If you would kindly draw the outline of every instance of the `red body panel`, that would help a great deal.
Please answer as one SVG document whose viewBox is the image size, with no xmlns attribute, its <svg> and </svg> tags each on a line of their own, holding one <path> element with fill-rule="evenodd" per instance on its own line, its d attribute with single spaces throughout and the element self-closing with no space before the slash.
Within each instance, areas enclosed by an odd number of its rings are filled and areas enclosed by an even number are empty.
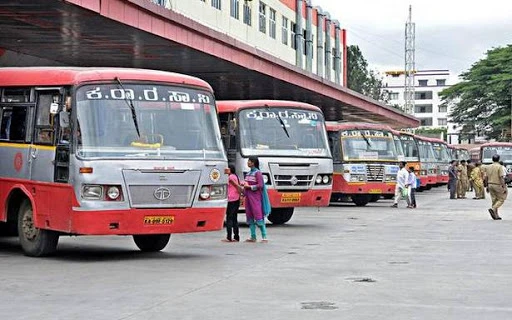
<svg viewBox="0 0 512 320">
<path fill-rule="evenodd" d="M 119 235 L 142 234 L 159 234 L 209 231 L 222 229 L 225 213 L 225 208 L 145 209 L 81 211 L 72 186 L 67 184 L 31 182 L 17 179 L 1 179 L 0 184 L 0 221 L 7 221 L 7 198 L 13 189 L 17 189 L 22 191 L 32 202 L 33 213 L 36 227 L 74 234 L 93 235 Z M 144 216 L 173 216 L 173 223 L 166 225 L 144 225 Z M 113 229 L 114 224 L 119 226 Z"/>
<path fill-rule="evenodd" d="M 333 193 L 350 194 L 394 194 L 395 190 L 396 183 L 372 182 L 364 182 L 358 183 L 354 182 L 350 183 L 344 179 L 342 174 L 336 173 L 333 176 Z"/>
<path fill-rule="evenodd" d="M 313 190 L 309 190 L 306 192 L 280 192 L 276 190 L 268 189 L 269 198 L 272 208 L 297 207 L 325 207 L 329 205 L 330 198 L 331 194 L 331 190 L 327 189 Z"/>
</svg>

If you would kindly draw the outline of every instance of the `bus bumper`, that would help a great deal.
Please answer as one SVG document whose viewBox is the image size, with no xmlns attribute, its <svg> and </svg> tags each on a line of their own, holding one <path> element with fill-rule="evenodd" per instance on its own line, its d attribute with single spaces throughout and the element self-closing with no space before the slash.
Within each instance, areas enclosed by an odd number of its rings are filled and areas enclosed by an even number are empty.
<svg viewBox="0 0 512 320">
<path fill-rule="evenodd" d="M 340 194 L 348 194 L 346 195 L 355 194 L 395 194 L 395 189 L 396 183 L 394 182 L 387 183 L 379 182 L 348 182 L 340 175 L 336 175 L 335 178 L 333 188 L 333 193 Z"/>
<path fill-rule="evenodd" d="M 327 189 L 309 190 L 305 192 L 282 192 L 275 190 L 271 189 L 267 189 L 268 194 L 272 209 L 273 208 L 298 207 L 325 207 L 329 205 L 330 198 L 331 194 L 331 189 Z"/>
<path fill-rule="evenodd" d="M 147 234 L 166 234 L 211 231 L 222 229 L 226 210 L 225 208 L 220 207 L 218 208 L 197 208 L 175 209 L 141 209 L 102 211 L 73 211 L 71 220 L 69 233 L 83 235 L 124 235 Z"/>
</svg>

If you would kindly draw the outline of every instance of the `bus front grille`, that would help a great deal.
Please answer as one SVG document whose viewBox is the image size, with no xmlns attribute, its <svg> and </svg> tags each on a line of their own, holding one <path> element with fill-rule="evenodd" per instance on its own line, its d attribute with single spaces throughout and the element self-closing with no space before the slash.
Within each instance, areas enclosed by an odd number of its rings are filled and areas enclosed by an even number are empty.
<svg viewBox="0 0 512 320">
<path fill-rule="evenodd" d="M 368 164 L 367 167 L 367 181 L 383 181 L 384 171 L 384 166 L 382 165 L 376 165 Z"/>
<path fill-rule="evenodd" d="M 129 185 L 130 202 L 132 207 L 137 208 L 166 208 L 187 207 L 191 206 L 193 194 L 194 186 L 192 185 Z"/>
<path fill-rule="evenodd" d="M 312 182 L 313 176 L 314 175 L 274 175 L 274 179 L 276 187 L 294 187 L 303 189 L 310 186 Z"/>
</svg>

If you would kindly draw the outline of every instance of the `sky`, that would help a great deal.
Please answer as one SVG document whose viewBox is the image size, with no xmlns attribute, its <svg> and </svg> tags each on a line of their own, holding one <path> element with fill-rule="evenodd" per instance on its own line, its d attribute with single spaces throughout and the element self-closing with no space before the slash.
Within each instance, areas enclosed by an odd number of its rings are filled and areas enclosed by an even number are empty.
<svg viewBox="0 0 512 320">
<path fill-rule="evenodd" d="M 405 25 L 409 11 L 409 5 L 412 5 L 412 20 L 415 24 L 415 61 L 417 70 L 434 69 L 449 69 L 454 77 L 470 69 L 472 64 L 484 58 L 487 50 L 512 44 L 512 0 L 465 1 L 455 0 L 385 0 L 312 0 L 312 6 L 319 6 L 330 13 L 331 18 L 338 20 L 342 28 L 347 29 L 347 44 L 359 46 L 371 69 L 381 72 L 388 70 L 404 70 Z"/>
</svg>

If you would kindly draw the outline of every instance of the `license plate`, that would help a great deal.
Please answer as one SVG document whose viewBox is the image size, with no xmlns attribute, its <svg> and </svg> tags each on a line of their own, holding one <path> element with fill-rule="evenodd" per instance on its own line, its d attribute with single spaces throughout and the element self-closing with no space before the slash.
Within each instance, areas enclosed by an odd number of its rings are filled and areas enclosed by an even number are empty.
<svg viewBox="0 0 512 320">
<path fill-rule="evenodd" d="M 301 194 L 299 193 L 283 193 L 281 197 L 281 203 L 296 203 L 300 202 L 301 198 Z"/>
<path fill-rule="evenodd" d="M 145 216 L 144 219 L 144 225 L 168 225 L 172 224 L 174 220 L 174 216 Z"/>
<path fill-rule="evenodd" d="M 380 189 L 370 189 L 369 192 L 371 194 L 381 194 L 382 192 L 382 190 Z"/>
</svg>

